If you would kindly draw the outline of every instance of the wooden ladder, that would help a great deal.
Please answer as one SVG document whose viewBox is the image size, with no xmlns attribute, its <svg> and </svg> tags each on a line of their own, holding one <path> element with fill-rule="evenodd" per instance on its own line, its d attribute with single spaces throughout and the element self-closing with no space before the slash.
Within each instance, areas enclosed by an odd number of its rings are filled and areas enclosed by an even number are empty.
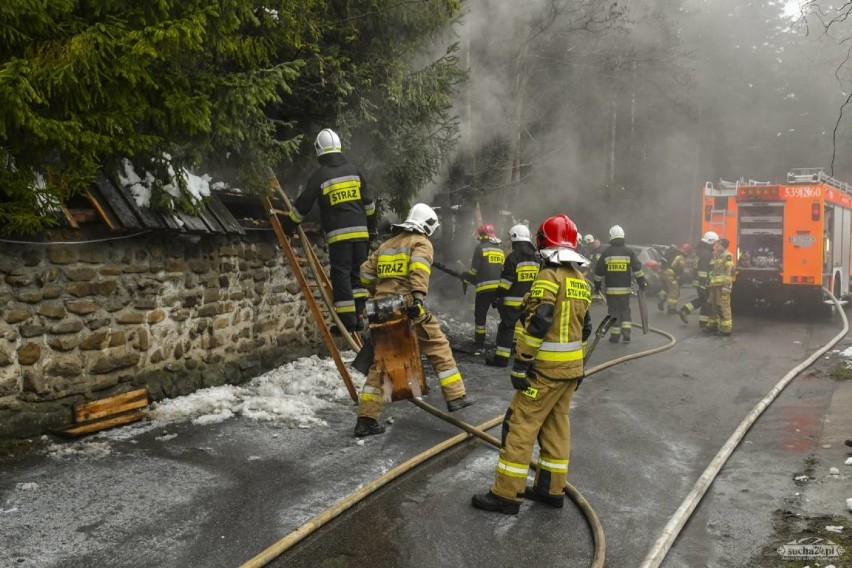
<svg viewBox="0 0 852 568">
<path fill-rule="evenodd" d="M 301 243 L 304 256 L 297 256 L 291 244 L 291 239 L 284 232 L 278 215 L 287 215 L 288 211 L 275 208 L 268 194 L 262 198 L 265 211 L 297 280 L 326 347 L 331 355 L 353 401 L 357 402 L 358 398 L 351 376 L 341 357 L 340 352 L 330 330 L 331 323 L 335 324 L 343 337 L 355 352 L 360 351 L 361 343 L 357 335 L 348 333 L 334 309 L 333 295 L 330 280 L 321 265 L 314 249 L 301 227 L 297 227 L 297 234 L 292 237 Z M 272 189 L 278 195 L 289 210 L 292 206 L 289 199 L 282 189 L 275 176 L 270 171 Z M 310 273 L 313 278 L 306 277 L 306 271 Z"/>
</svg>

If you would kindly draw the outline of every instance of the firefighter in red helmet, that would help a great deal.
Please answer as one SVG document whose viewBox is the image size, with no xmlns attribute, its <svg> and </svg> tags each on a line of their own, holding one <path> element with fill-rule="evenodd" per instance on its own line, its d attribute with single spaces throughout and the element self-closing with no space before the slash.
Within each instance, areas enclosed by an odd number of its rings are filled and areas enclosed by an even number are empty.
<svg viewBox="0 0 852 568">
<path fill-rule="evenodd" d="M 475 346 L 475 355 L 481 355 L 486 339 L 486 331 L 487 315 L 498 288 L 505 259 L 505 254 L 500 245 L 501 241 L 497 238 L 495 229 L 492 224 L 482 224 L 477 231 L 478 244 L 474 251 L 470 269 L 465 276 L 465 281 L 475 285 L 476 291 L 474 314 L 475 324 L 474 342 Z"/>
<path fill-rule="evenodd" d="M 591 301 L 591 289 L 580 268 L 589 262 L 577 252 L 577 230 L 575 225 L 564 213 L 544 220 L 537 233 L 537 245 L 543 264 L 532 286 L 523 317 L 523 330 L 516 346 L 515 362 L 510 376 L 515 392 L 503 423 L 503 441 L 494 482 L 489 492 L 472 496 L 472 505 L 478 509 L 516 515 L 520 506 L 520 496 L 556 508 L 563 507 L 570 448 L 569 408 L 573 394 L 584 373 L 583 361 L 584 345 L 592 330 L 589 308 Z M 527 471 L 537 439 L 541 448 L 533 486 L 526 487 Z"/>
</svg>

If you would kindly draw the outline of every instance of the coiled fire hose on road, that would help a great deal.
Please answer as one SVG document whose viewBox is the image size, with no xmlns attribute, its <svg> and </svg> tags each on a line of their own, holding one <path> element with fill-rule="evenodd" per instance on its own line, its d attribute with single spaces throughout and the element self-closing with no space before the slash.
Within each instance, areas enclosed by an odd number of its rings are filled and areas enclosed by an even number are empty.
<svg viewBox="0 0 852 568">
<path fill-rule="evenodd" d="M 242 565 L 241 568 L 258 568 L 264 566 L 297 544 L 302 540 L 385 485 L 429 459 L 475 436 L 500 448 L 500 440 L 484 432 L 502 423 L 504 416 L 499 415 L 478 426 L 473 426 L 455 418 L 421 401 L 411 400 L 415 405 L 465 431 L 413 457 L 379 477 L 368 482 L 362 487 L 313 517 L 296 529 Z M 599 518 L 589 503 L 576 488 L 566 482 L 565 492 L 577 505 L 585 517 L 591 529 L 595 544 L 592 568 L 603 568 L 606 554 L 605 536 Z M 648 330 L 669 339 L 669 343 L 647 350 L 623 356 L 588 369 L 586 373 L 586 377 L 618 364 L 650 355 L 670 348 L 675 345 L 676 339 L 670 333 L 654 328 Z"/>
</svg>

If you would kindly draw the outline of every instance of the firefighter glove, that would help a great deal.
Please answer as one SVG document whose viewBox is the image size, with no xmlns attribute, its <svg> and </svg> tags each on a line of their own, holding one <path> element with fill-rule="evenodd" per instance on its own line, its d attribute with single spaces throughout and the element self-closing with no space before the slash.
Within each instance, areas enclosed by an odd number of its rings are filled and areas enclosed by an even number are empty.
<svg viewBox="0 0 852 568">
<path fill-rule="evenodd" d="M 520 390 L 522 391 L 527 389 L 531 386 L 529 380 L 530 370 L 532 365 L 532 361 L 525 362 L 516 360 L 514 363 L 510 376 L 512 385 L 515 390 Z"/>
<path fill-rule="evenodd" d="M 412 302 L 406 309 L 407 314 L 410 319 L 416 319 L 424 316 L 426 312 L 422 298 L 416 297 Z"/>
<path fill-rule="evenodd" d="M 600 295 L 602 289 L 600 284 L 595 284 L 594 289 L 595 294 L 596 294 Z"/>
<path fill-rule="evenodd" d="M 496 309 L 497 308 L 499 308 L 501 301 L 501 299 L 496 297 L 494 298 L 493 298 L 491 302 L 491 306 Z"/>
<path fill-rule="evenodd" d="M 645 290 L 648 286 L 648 281 L 644 278 L 636 282 L 641 290 Z"/>
<path fill-rule="evenodd" d="M 731 288 L 727 286 L 723 286 L 720 291 L 724 294 L 731 294 Z"/>
</svg>

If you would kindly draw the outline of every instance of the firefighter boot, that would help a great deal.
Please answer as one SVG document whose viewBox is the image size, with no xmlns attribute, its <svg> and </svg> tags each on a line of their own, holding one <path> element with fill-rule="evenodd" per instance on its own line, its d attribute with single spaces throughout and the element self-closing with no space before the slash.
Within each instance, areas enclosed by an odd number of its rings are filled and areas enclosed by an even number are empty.
<svg viewBox="0 0 852 568">
<path fill-rule="evenodd" d="M 354 432 L 354 436 L 361 437 L 380 434 L 385 432 L 385 427 L 381 425 L 373 418 L 358 416 Z"/>
<path fill-rule="evenodd" d="M 611 334 L 609 338 L 609 342 L 612 343 L 618 343 L 620 339 L 620 334 Z"/>
<path fill-rule="evenodd" d="M 487 366 L 502 367 L 507 367 L 509 359 L 505 357 L 499 357 L 493 354 L 493 356 L 486 358 L 485 362 Z"/>
<path fill-rule="evenodd" d="M 474 495 L 471 500 L 472 505 L 478 509 L 491 512 L 498 512 L 511 515 L 516 515 L 519 511 L 520 503 L 505 499 L 496 495 L 489 491 L 488 493 Z"/>
<path fill-rule="evenodd" d="M 660 296 L 657 303 L 658 311 L 664 311 L 665 307 L 666 300 L 665 297 Z"/>
<path fill-rule="evenodd" d="M 689 322 L 688 318 L 689 314 L 689 312 L 686 306 L 682 306 L 678 312 L 678 314 L 681 320 L 684 324 L 688 324 Z"/>
<path fill-rule="evenodd" d="M 523 498 L 543 503 L 554 508 L 563 508 L 564 504 L 564 493 L 557 495 L 551 495 L 541 492 L 532 486 L 527 486 L 523 494 Z"/>
<path fill-rule="evenodd" d="M 622 342 L 627 343 L 631 342 L 631 333 L 630 329 L 622 329 Z"/>
<path fill-rule="evenodd" d="M 447 408 L 449 412 L 454 412 L 466 407 L 473 405 L 475 402 L 475 400 L 466 397 L 464 394 L 462 397 L 448 401 L 447 402 Z"/>
</svg>

